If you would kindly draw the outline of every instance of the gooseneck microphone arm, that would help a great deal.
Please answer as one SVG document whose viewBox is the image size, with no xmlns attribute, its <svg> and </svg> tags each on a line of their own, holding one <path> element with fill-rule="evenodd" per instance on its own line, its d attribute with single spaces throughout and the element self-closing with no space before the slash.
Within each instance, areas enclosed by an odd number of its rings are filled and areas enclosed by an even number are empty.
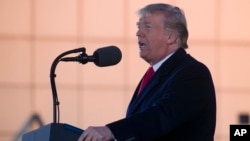
<svg viewBox="0 0 250 141">
<path fill-rule="evenodd" d="M 56 57 L 51 66 L 50 75 L 50 79 L 52 92 L 53 100 L 53 122 L 55 123 L 59 123 L 59 103 L 57 93 L 55 81 L 56 73 L 55 75 L 55 70 L 57 65 L 61 60 L 61 58 L 69 54 L 75 53 L 79 53 L 79 52 L 84 55 L 86 50 L 85 48 L 77 48 L 79 49 L 75 49 L 67 51 L 61 54 L 57 57 Z"/>
<path fill-rule="evenodd" d="M 58 123 L 59 121 L 59 104 L 56 87 L 55 81 L 55 77 L 56 77 L 55 71 L 57 64 L 61 61 L 67 62 L 69 61 L 78 62 L 82 64 L 85 64 L 89 62 L 94 62 L 97 66 L 102 67 L 111 66 L 116 64 L 120 62 L 122 55 L 120 49 L 115 46 L 107 46 L 109 47 L 105 47 L 97 49 L 92 56 L 88 56 L 86 53 L 86 49 L 84 48 L 80 48 L 67 51 L 61 54 L 53 61 L 50 72 L 50 78 L 52 91 L 53 97 L 53 119 L 54 123 Z M 63 57 L 65 56 L 72 53 L 79 53 L 81 54 L 75 57 Z"/>
</svg>

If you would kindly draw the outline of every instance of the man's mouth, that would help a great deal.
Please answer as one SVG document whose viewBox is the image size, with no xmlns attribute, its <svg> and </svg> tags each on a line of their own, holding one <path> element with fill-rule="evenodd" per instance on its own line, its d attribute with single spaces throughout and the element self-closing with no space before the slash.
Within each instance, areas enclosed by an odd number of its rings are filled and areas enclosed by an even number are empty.
<svg viewBox="0 0 250 141">
<path fill-rule="evenodd" d="M 139 44 L 139 48 L 143 48 L 147 45 L 146 44 L 140 41 L 137 43 Z"/>
</svg>

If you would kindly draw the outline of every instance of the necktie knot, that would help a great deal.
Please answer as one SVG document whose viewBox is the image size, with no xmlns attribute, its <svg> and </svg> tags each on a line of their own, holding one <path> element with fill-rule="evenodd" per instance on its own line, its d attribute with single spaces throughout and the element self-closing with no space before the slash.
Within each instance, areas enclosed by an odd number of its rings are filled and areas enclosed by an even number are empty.
<svg viewBox="0 0 250 141">
<path fill-rule="evenodd" d="M 139 94 L 149 81 L 154 74 L 154 70 L 152 66 L 150 67 L 149 68 L 143 78 L 140 86 L 138 94 Z"/>
</svg>

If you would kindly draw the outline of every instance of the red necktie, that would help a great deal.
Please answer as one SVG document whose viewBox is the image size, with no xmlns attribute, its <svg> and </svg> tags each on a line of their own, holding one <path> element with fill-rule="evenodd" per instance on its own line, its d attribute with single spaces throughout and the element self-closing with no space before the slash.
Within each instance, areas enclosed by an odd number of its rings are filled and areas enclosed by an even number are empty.
<svg viewBox="0 0 250 141">
<path fill-rule="evenodd" d="M 154 74 L 154 71 L 152 65 L 147 71 L 145 75 L 144 76 L 139 89 L 138 94 L 141 92 L 146 85 L 150 79 Z"/>
</svg>

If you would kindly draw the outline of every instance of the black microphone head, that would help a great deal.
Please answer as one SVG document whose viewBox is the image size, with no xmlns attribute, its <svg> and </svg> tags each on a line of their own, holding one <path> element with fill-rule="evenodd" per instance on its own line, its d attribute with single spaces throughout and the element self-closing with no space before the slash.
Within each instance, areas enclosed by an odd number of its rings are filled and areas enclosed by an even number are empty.
<svg viewBox="0 0 250 141">
<path fill-rule="evenodd" d="M 110 46 L 106 47 L 100 48 L 95 51 L 93 55 L 95 58 L 95 62 L 94 60 L 95 65 L 99 66 L 100 67 L 110 66 L 115 65 L 119 63 L 122 57 L 122 54 L 119 48 L 115 46 Z"/>
</svg>

